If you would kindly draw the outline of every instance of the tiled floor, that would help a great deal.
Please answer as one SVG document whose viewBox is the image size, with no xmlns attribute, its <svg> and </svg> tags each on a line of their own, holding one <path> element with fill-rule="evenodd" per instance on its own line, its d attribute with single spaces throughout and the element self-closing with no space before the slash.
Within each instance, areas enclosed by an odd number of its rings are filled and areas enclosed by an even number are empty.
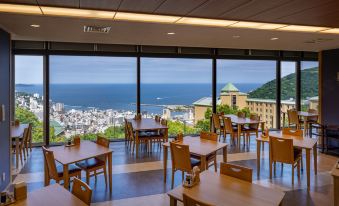
<svg viewBox="0 0 339 206">
<path fill-rule="evenodd" d="M 151 206 L 160 206 L 169 205 L 169 199 L 166 193 L 170 188 L 170 180 L 165 184 L 163 181 L 163 167 L 162 159 L 163 155 L 162 150 L 158 147 L 154 147 L 152 153 L 141 152 L 141 157 L 136 159 L 126 148 L 124 142 L 113 142 L 110 147 L 113 149 L 113 191 L 110 193 L 104 182 L 103 176 L 100 175 L 96 183 L 93 177 L 90 184 L 93 190 L 93 196 L 92 200 L 93 204 L 98 206 L 105 205 L 125 206 L 126 205 Z M 318 175 L 314 175 L 313 168 L 311 166 L 311 187 L 310 192 L 307 192 L 306 185 L 306 172 L 302 172 L 300 182 L 296 176 L 294 187 L 291 183 L 291 168 L 288 164 L 283 167 L 278 163 L 276 176 L 271 180 L 269 179 L 268 158 L 267 146 L 262 154 L 261 169 L 260 177 L 257 176 L 256 167 L 256 142 L 253 138 L 249 147 L 242 146 L 240 150 L 234 147 L 228 147 L 228 161 L 237 164 L 253 168 L 253 183 L 267 187 L 278 188 L 286 192 L 282 205 L 331 205 L 332 199 L 332 178 L 329 172 L 337 160 L 337 157 L 326 155 L 319 153 L 318 158 Z M 15 175 L 14 182 L 24 181 L 28 183 L 28 190 L 32 191 L 37 189 L 43 187 L 43 158 L 41 148 L 34 148 L 19 174 Z M 181 184 L 181 174 L 178 173 L 175 178 L 175 185 Z M 222 160 L 221 152 L 218 156 L 218 163 Z M 167 170 L 169 178 L 171 170 Z"/>
</svg>

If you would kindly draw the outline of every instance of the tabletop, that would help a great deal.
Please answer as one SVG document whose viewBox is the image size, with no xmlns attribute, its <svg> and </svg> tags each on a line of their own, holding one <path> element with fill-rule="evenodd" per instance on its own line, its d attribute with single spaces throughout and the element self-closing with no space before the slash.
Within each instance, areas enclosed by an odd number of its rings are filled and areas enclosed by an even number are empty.
<svg viewBox="0 0 339 206">
<path fill-rule="evenodd" d="M 195 154 L 201 156 L 201 155 L 204 156 L 212 153 L 227 146 L 227 144 L 226 143 L 222 143 L 218 141 L 214 141 L 210 140 L 202 139 L 199 137 L 197 137 L 185 136 L 183 140 L 182 144 L 189 145 L 189 147 L 190 153 Z M 163 144 L 165 147 L 169 147 L 171 143 L 167 142 Z"/>
<path fill-rule="evenodd" d="M 241 124 L 254 124 L 263 123 L 263 121 L 253 120 L 252 120 L 249 118 L 241 118 L 235 115 L 229 114 L 231 115 L 225 115 L 223 116 L 231 118 L 232 123 Z"/>
<path fill-rule="evenodd" d="M 60 205 L 65 206 L 85 206 L 87 205 L 78 198 L 58 184 L 53 184 L 38 190 L 28 193 L 27 199 L 16 202 L 14 205 L 23 206 L 60 206 Z"/>
<path fill-rule="evenodd" d="M 126 120 L 132 123 L 132 126 L 135 131 L 150 130 L 163 129 L 167 129 L 168 127 L 164 125 L 163 125 L 159 122 L 155 121 L 155 119 L 147 118 L 143 118 L 140 120 L 130 119 Z"/>
<path fill-rule="evenodd" d="M 314 145 L 317 143 L 318 139 L 316 138 L 310 138 L 306 136 L 301 137 L 297 136 L 282 134 L 282 132 L 280 131 L 276 131 L 272 132 L 269 132 L 269 136 L 288 139 L 293 139 L 293 146 L 296 147 L 308 149 L 313 149 Z M 257 141 L 261 141 L 268 142 L 269 140 L 269 138 L 260 136 L 260 137 L 257 138 Z"/>
<path fill-rule="evenodd" d="M 300 116 L 307 117 L 316 117 L 319 115 L 317 113 L 313 113 L 301 111 L 298 111 L 298 115 Z"/>
<path fill-rule="evenodd" d="M 29 124 L 20 124 L 16 126 L 12 125 L 14 126 L 11 126 L 11 138 L 22 137 L 23 133 L 24 133 L 24 129 L 28 128 Z"/>
<path fill-rule="evenodd" d="M 81 141 L 80 145 L 70 146 L 72 147 L 61 146 L 51 147 L 48 149 L 54 152 L 54 154 L 55 160 L 59 162 L 64 165 L 69 164 L 88 159 L 90 158 L 108 154 L 113 152 L 112 150 L 103 146 L 97 144 L 90 141 Z"/>
<path fill-rule="evenodd" d="M 258 206 L 279 205 L 283 198 L 285 194 L 280 190 L 272 188 L 268 188 L 225 175 L 221 175 L 217 173 L 210 171 L 205 171 L 200 174 L 201 180 L 199 184 L 191 188 L 186 188 L 179 186 L 172 190 L 168 192 L 169 196 L 177 200 L 182 201 L 183 197 L 183 193 L 187 194 L 198 200 L 219 206 L 224 206 L 229 205 L 235 206 L 239 205 L 240 206 L 247 205 Z"/>
</svg>

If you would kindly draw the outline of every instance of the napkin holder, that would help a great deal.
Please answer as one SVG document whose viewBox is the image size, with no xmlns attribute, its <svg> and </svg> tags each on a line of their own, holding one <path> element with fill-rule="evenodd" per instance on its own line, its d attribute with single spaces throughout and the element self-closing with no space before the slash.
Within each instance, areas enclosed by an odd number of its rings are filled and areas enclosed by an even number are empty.
<svg viewBox="0 0 339 206">
<path fill-rule="evenodd" d="M 22 200 L 27 198 L 27 184 L 24 182 L 19 182 L 14 185 L 14 198 L 17 200 Z"/>
</svg>

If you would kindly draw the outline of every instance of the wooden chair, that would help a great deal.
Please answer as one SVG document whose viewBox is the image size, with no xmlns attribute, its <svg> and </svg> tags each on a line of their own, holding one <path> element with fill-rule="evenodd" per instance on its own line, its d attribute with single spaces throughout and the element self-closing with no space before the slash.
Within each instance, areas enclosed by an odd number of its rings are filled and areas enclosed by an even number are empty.
<svg viewBox="0 0 339 206">
<path fill-rule="evenodd" d="M 106 187 L 107 185 L 107 160 L 106 155 L 103 155 L 98 157 L 92 158 L 85 160 L 76 163 L 77 166 L 86 172 L 86 182 L 88 185 L 90 181 L 90 177 L 94 176 L 95 177 L 95 181 L 97 181 L 97 175 L 102 174 L 104 174 L 105 181 Z M 110 141 L 106 138 L 98 135 L 97 138 L 96 142 L 97 144 L 107 148 L 109 148 Z M 93 174 L 90 173 L 94 172 L 93 173 Z"/>
<path fill-rule="evenodd" d="M 141 114 L 139 113 L 135 115 L 134 119 L 137 120 L 141 120 L 142 118 Z"/>
<path fill-rule="evenodd" d="M 92 189 L 85 183 L 79 179 L 78 178 L 74 178 L 73 183 L 72 194 L 74 195 L 82 201 L 87 205 L 90 205 L 91 203 L 92 193 Z"/>
<path fill-rule="evenodd" d="M 257 123 L 253 124 L 249 124 L 249 126 L 244 128 L 245 132 L 246 130 L 247 136 L 247 142 L 249 146 L 250 143 L 250 137 L 251 133 L 255 133 L 256 137 L 257 138 L 258 138 L 259 124 L 260 123 Z M 250 117 L 251 120 L 260 121 L 260 116 L 257 114 L 251 114 Z"/>
<path fill-rule="evenodd" d="M 134 131 L 133 132 L 133 127 L 131 122 L 128 122 L 128 131 L 130 142 L 132 149 L 132 153 L 133 153 L 137 143 L 139 145 L 143 143 L 146 144 L 146 150 L 148 150 L 149 140 L 150 140 L 150 136 L 145 133 L 139 133 L 138 135 L 138 139 L 136 139 L 136 135 Z"/>
<path fill-rule="evenodd" d="M 181 133 L 178 133 L 176 138 L 174 139 L 177 141 L 183 141 L 184 138 L 183 133 L 179 132 Z"/>
<path fill-rule="evenodd" d="M 211 204 L 197 200 L 195 199 L 189 195 L 185 193 L 183 193 L 183 202 L 184 206 L 213 206 L 215 205 Z"/>
<path fill-rule="evenodd" d="M 174 184 L 174 178 L 175 172 L 179 170 L 182 171 L 182 181 L 184 178 L 184 172 L 188 173 L 192 173 L 192 168 L 195 166 L 201 166 L 201 162 L 198 160 L 190 157 L 189 145 L 184 145 L 176 141 L 173 142 L 170 142 L 171 157 L 172 163 L 172 177 L 171 188 L 173 188 Z"/>
<path fill-rule="evenodd" d="M 238 111 L 237 114 L 238 117 L 241 118 L 246 118 L 246 114 L 244 112 Z"/>
<path fill-rule="evenodd" d="M 161 118 L 160 116 L 156 115 L 155 117 L 155 121 L 160 122 Z"/>
<path fill-rule="evenodd" d="M 26 160 L 27 148 L 26 148 L 28 140 L 29 130 L 29 128 L 25 128 L 24 131 L 22 138 L 17 142 L 16 141 L 12 141 L 12 149 L 14 152 L 18 152 L 18 156 L 20 158 L 20 162 L 23 167 L 23 159 Z M 19 161 L 19 159 L 16 159 L 16 161 Z M 17 150 L 18 147 L 18 151 Z M 19 145 L 16 145 L 17 144 Z"/>
<path fill-rule="evenodd" d="M 220 138 L 223 133 L 224 135 L 224 126 L 221 125 L 220 119 L 220 115 L 213 113 L 212 115 L 212 119 L 214 130 L 218 135 L 218 131 L 220 136 Z M 225 139 L 225 136 L 224 137 Z"/>
<path fill-rule="evenodd" d="M 294 136 L 301 137 L 303 137 L 303 130 L 299 129 L 287 128 L 283 128 L 282 130 L 282 134 Z M 301 155 L 301 169 L 303 169 L 303 162 L 302 153 L 302 149 L 294 148 L 295 150 L 299 150 Z M 283 164 L 282 165 L 283 167 Z"/>
<path fill-rule="evenodd" d="M 225 130 L 224 131 L 224 136 L 226 139 L 226 135 L 229 134 L 230 134 L 230 142 L 233 141 L 234 143 L 235 138 L 241 138 L 239 137 L 238 136 L 238 128 L 235 128 L 232 124 L 231 118 L 229 117 L 224 117 Z M 245 130 L 240 132 L 240 133 L 244 135 L 244 139 L 245 139 Z"/>
<path fill-rule="evenodd" d="M 301 128 L 301 124 L 304 122 L 300 120 L 298 115 L 298 111 L 294 109 L 292 109 L 287 111 L 288 117 L 288 127 L 295 126 L 296 129 L 300 129 Z"/>
<path fill-rule="evenodd" d="M 252 169 L 250 168 L 245 167 L 233 164 L 227 163 L 220 163 L 220 174 L 221 174 L 237 178 L 252 183 Z"/>
<path fill-rule="evenodd" d="M 274 165 L 274 175 L 276 171 L 276 162 L 279 162 L 287 164 L 291 164 L 292 168 L 292 186 L 294 183 L 294 170 L 296 166 L 298 171 L 298 178 L 300 178 L 300 169 L 301 155 L 300 150 L 295 150 L 293 147 L 293 139 L 286 139 L 274 137 L 270 136 L 269 144 L 270 146 L 269 150 L 270 158 L 270 177 L 272 177 L 272 162 Z"/>
<path fill-rule="evenodd" d="M 32 123 L 29 123 L 28 129 L 29 129 L 28 131 L 28 135 L 26 145 L 26 149 L 28 155 L 28 151 L 32 152 L 32 134 L 33 128 Z"/>
<path fill-rule="evenodd" d="M 63 177 L 63 167 L 60 165 L 56 166 L 54 155 L 53 151 L 46 149 L 43 145 L 42 148 L 44 156 L 44 163 L 47 169 L 48 175 L 47 173 L 48 178 L 47 185 L 49 185 L 51 179 L 54 179 L 58 184 L 61 180 L 65 179 Z M 81 168 L 78 167 L 74 164 L 70 164 L 69 166 L 68 164 L 69 177 L 77 177 L 81 179 Z"/>
</svg>

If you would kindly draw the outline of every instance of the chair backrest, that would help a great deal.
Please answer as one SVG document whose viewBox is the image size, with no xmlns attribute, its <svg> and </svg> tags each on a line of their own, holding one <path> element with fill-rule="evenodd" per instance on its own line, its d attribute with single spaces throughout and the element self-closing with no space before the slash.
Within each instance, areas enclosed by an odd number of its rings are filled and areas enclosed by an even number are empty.
<svg viewBox="0 0 339 206">
<path fill-rule="evenodd" d="M 238 110 L 237 115 L 239 118 L 245 118 L 246 116 L 247 115 L 243 112 L 239 111 Z"/>
<path fill-rule="evenodd" d="M 181 144 L 178 142 L 171 142 L 170 145 L 171 154 L 172 162 L 172 167 L 175 169 L 181 170 L 187 172 L 191 172 L 192 170 L 190 158 L 190 154 L 189 147 L 190 146 Z"/>
<path fill-rule="evenodd" d="M 308 121 L 309 120 L 316 122 L 318 121 L 318 116 L 311 116 L 313 117 L 308 117 Z M 318 113 L 317 110 L 313 109 L 308 109 L 308 113 L 318 114 L 316 113 Z"/>
<path fill-rule="evenodd" d="M 141 114 L 139 113 L 135 115 L 134 119 L 137 120 L 141 120 L 142 118 Z"/>
<path fill-rule="evenodd" d="M 43 146 L 42 147 L 43 153 L 44 155 L 45 163 L 47 167 L 49 177 L 52 179 L 56 179 L 58 176 L 57 170 L 55 162 L 54 155 L 53 151 L 49 150 Z"/>
<path fill-rule="evenodd" d="M 155 121 L 160 122 L 161 119 L 160 116 L 156 115 L 155 117 Z"/>
<path fill-rule="evenodd" d="M 77 178 L 75 178 L 73 179 L 73 183 L 72 194 L 74 195 L 86 204 L 86 205 L 90 205 L 91 203 L 92 194 L 92 190 L 86 183 L 82 181 Z"/>
<path fill-rule="evenodd" d="M 161 125 L 167 126 L 167 120 L 165 119 L 161 119 Z"/>
<path fill-rule="evenodd" d="M 288 120 L 289 124 L 299 124 L 299 121 L 298 114 L 297 110 L 293 109 L 287 111 L 288 116 Z"/>
<path fill-rule="evenodd" d="M 109 139 L 101 135 L 97 135 L 97 138 L 96 143 L 104 147 L 109 148 L 110 141 L 109 140 Z"/>
<path fill-rule="evenodd" d="M 23 138 L 22 140 L 24 144 L 23 146 L 28 144 L 29 138 L 29 129 L 30 131 L 29 127 L 24 129 Z"/>
<path fill-rule="evenodd" d="M 203 139 L 215 141 L 218 141 L 218 135 L 216 133 L 210 132 L 201 131 L 200 134 L 200 138 Z"/>
<path fill-rule="evenodd" d="M 183 137 L 183 133 L 180 132 L 177 134 L 176 141 L 183 141 L 184 135 Z"/>
<path fill-rule="evenodd" d="M 73 139 L 74 144 L 76 145 L 80 145 L 81 140 L 80 136 L 76 135 Z"/>
<path fill-rule="evenodd" d="M 28 128 L 28 137 L 27 141 L 30 142 L 32 140 L 32 136 L 33 124 L 31 123 L 29 123 Z"/>
<path fill-rule="evenodd" d="M 233 129 L 232 122 L 230 117 L 224 117 L 224 123 L 225 131 L 230 134 L 233 134 Z"/>
<path fill-rule="evenodd" d="M 220 166 L 220 174 L 226 175 L 240 179 L 245 181 L 252 182 L 252 169 L 250 168 L 245 167 L 233 164 L 225 163 L 221 163 Z"/>
<path fill-rule="evenodd" d="M 260 116 L 257 114 L 254 113 L 250 114 L 250 120 L 260 121 Z M 256 124 L 249 124 L 249 128 L 252 129 L 258 129 L 259 127 L 259 123 L 254 123 Z"/>
<path fill-rule="evenodd" d="M 293 139 L 287 139 L 269 136 L 269 149 L 272 160 L 273 161 L 274 161 L 291 164 L 294 162 L 294 154 L 293 143 Z"/>
<path fill-rule="evenodd" d="M 221 127 L 219 116 L 218 114 L 213 113 L 212 116 L 213 125 L 215 129 L 220 129 Z"/>
<path fill-rule="evenodd" d="M 296 136 L 302 137 L 303 135 L 303 130 L 299 129 L 289 128 L 283 128 L 282 130 L 282 134 Z"/>
<path fill-rule="evenodd" d="M 132 123 L 131 122 L 127 122 L 127 131 L 128 137 L 131 141 L 132 140 L 134 139 L 134 135 Z"/>
<path fill-rule="evenodd" d="M 212 204 L 208 203 L 197 200 L 185 193 L 183 193 L 183 202 L 184 206 L 215 206 Z"/>
</svg>

